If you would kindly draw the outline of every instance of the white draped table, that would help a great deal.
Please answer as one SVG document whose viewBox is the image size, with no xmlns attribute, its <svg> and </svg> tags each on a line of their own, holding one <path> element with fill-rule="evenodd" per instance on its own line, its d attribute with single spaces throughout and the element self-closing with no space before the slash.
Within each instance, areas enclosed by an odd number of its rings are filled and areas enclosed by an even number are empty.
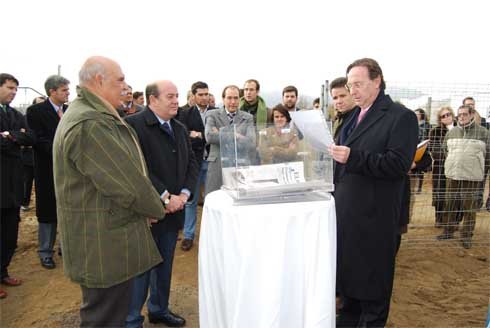
<svg viewBox="0 0 490 328">
<path fill-rule="evenodd" d="M 233 206 L 232 198 L 222 190 L 209 194 L 205 201 L 201 225 L 199 248 L 199 311 L 201 328 L 268 328 L 335 327 L 336 224 L 334 197 L 329 200 L 287 203 Z"/>
</svg>

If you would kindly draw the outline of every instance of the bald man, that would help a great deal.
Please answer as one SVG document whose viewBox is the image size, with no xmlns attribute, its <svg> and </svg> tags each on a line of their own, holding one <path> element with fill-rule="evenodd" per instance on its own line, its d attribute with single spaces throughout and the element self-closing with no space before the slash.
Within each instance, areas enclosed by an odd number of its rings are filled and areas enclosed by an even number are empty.
<svg viewBox="0 0 490 328">
<path fill-rule="evenodd" d="M 181 327 L 185 325 L 185 319 L 169 310 L 169 300 L 173 260 L 178 234 L 178 230 L 182 227 L 185 205 L 191 196 L 191 191 L 195 189 L 199 168 L 192 149 L 188 131 L 184 125 L 174 118 L 177 114 L 178 108 L 178 93 L 176 85 L 170 81 L 163 80 L 152 83 L 147 86 L 145 92 L 148 106 L 141 112 L 126 118 L 127 122 L 133 127 L 138 136 L 148 168 L 152 183 L 164 202 L 167 215 L 163 221 L 153 225 L 151 229 L 156 244 L 164 261 L 136 278 L 134 282 L 130 311 L 126 324 L 127 328 L 135 328 L 142 327 L 145 318 L 141 314 L 141 310 L 147 299 L 148 289 L 150 289 L 150 296 L 147 303 L 149 323 L 162 323 L 171 327 Z"/>
<path fill-rule="evenodd" d="M 144 159 L 135 133 L 119 116 L 115 108 L 119 105 L 121 92 L 126 88 L 125 77 L 119 65 L 113 60 L 102 57 L 90 57 L 83 65 L 79 73 L 78 97 L 70 106 L 57 128 L 53 146 L 55 190 L 57 202 L 57 213 L 63 248 L 64 273 L 73 281 L 81 285 L 83 299 L 80 311 L 81 326 L 106 327 L 124 327 L 129 307 L 133 277 L 145 272 L 162 261 L 161 257 L 152 237 L 149 225 L 166 214 L 159 195 L 149 179 Z"/>
</svg>

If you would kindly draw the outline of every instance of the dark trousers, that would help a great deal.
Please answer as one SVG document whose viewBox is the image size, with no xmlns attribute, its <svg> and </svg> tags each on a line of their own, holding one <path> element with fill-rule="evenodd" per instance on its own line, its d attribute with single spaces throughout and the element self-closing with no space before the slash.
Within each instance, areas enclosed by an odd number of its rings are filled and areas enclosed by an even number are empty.
<svg viewBox="0 0 490 328">
<path fill-rule="evenodd" d="M 39 222 L 38 231 L 38 237 L 39 247 L 38 252 L 40 259 L 48 258 L 52 258 L 54 253 L 54 246 L 56 241 L 57 227 L 57 222 L 51 223 L 43 223 Z"/>
<path fill-rule="evenodd" d="M 461 217 L 464 221 L 460 234 L 464 240 L 471 240 L 475 226 L 476 218 L 476 212 L 480 207 L 479 203 L 480 195 L 480 189 L 481 183 L 476 181 L 456 180 L 448 179 L 446 187 L 446 214 L 443 218 L 444 232 L 451 235 L 456 229 Z"/>
<path fill-rule="evenodd" d="M 23 167 L 24 191 L 22 205 L 25 206 L 29 206 L 31 198 L 32 189 L 34 178 L 34 167 L 32 166 L 24 165 Z"/>
<path fill-rule="evenodd" d="M 19 210 L 20 212 L 20 207 L 13 208 L 1 208 L 0 223 L 0 234 L 1 260 L 1 274 L 0 278 L 2 279 L 8 276 L 8 267 L 14 254 L 15 250 L 17 246 L 18 232 L 20 217 Z"/>
<path fill-rule="evenodd" d="M 160 231 L 157 233 L 153 233 L 154 240 L 164 261 L 147 271 L 134 278 L 134 281 L 129 313 L 126 323 L 126 328 L 141 327 L 144 321 L 144 317 L 140 313 L 146 301 L 147 303 L 148 312 L 154 317 L 159 317 L 168 314 L 169 297 L 170 291 L 172 270 L 174 255 L 177 239 L 178 231 Z M 148 288 L 151 292 L 147 302 Z"/>
<path fill-rule="evenodd" d="M 81 285 L 82 295 L 82 304 L 80 309 L 81 327 L 125 327 L 125 320 L 128 314 L 133 280 L 131 279 L 117 285 L 106 288 L 88 288 Z"/>
<path fill-rule="evenodd" d="M 368 327 L 384 327 L 386 324 L 389 312 L 390 303 L 390 299 L 372 300 L 360 300 L 343 296 L 342 297 L 343 303 L 338 315 L 336 327 L 357 327 L 361 328 Z"/>
<path fill-rule="evenodd" d="M 174 255 L 178 233 L 178 231 L 167 231 L 156 237 L 155 235 L 155 241 L 161 255 L 164 260 L 151 270 L 150 279 L 150 296 L 147 305 L 149 313 L 157 317 L 168 313 L 169 298 Z"/>
</svg>

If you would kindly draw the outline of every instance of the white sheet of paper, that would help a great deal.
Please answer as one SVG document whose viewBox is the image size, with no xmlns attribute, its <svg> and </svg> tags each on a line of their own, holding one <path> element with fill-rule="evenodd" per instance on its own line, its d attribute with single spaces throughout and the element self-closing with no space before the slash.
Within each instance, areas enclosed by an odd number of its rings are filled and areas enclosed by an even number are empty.
<svg viewBox="0 0 490 328">
<path fill-rule="evenodd" d="M 326 152 L 328 146 L 334 142 L 330 131 L 327 125 L 326 120 L 323 114 L 320 110 L 307 110 L 305 111 L 290 112 L 293 124 L 294 124 L 304 137 L 311 145 L 316 150 Z"/>
</svg>

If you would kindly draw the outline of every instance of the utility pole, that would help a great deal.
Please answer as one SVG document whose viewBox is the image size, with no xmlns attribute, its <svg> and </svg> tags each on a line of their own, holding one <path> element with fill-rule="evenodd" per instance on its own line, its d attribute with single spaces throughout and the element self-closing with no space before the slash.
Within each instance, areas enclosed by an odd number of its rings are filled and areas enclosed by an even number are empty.
<svg viewBox="0 0 490 328">
<path fill-rule="evenodd" d="M 329 80 L 325 80 L 325 84 L 322 85 L 320 101 L 320 107 L 322 111 L 327 119 L 329 118 L 328 111 L 328 94 L 329 84 Z"/>
</svg>

